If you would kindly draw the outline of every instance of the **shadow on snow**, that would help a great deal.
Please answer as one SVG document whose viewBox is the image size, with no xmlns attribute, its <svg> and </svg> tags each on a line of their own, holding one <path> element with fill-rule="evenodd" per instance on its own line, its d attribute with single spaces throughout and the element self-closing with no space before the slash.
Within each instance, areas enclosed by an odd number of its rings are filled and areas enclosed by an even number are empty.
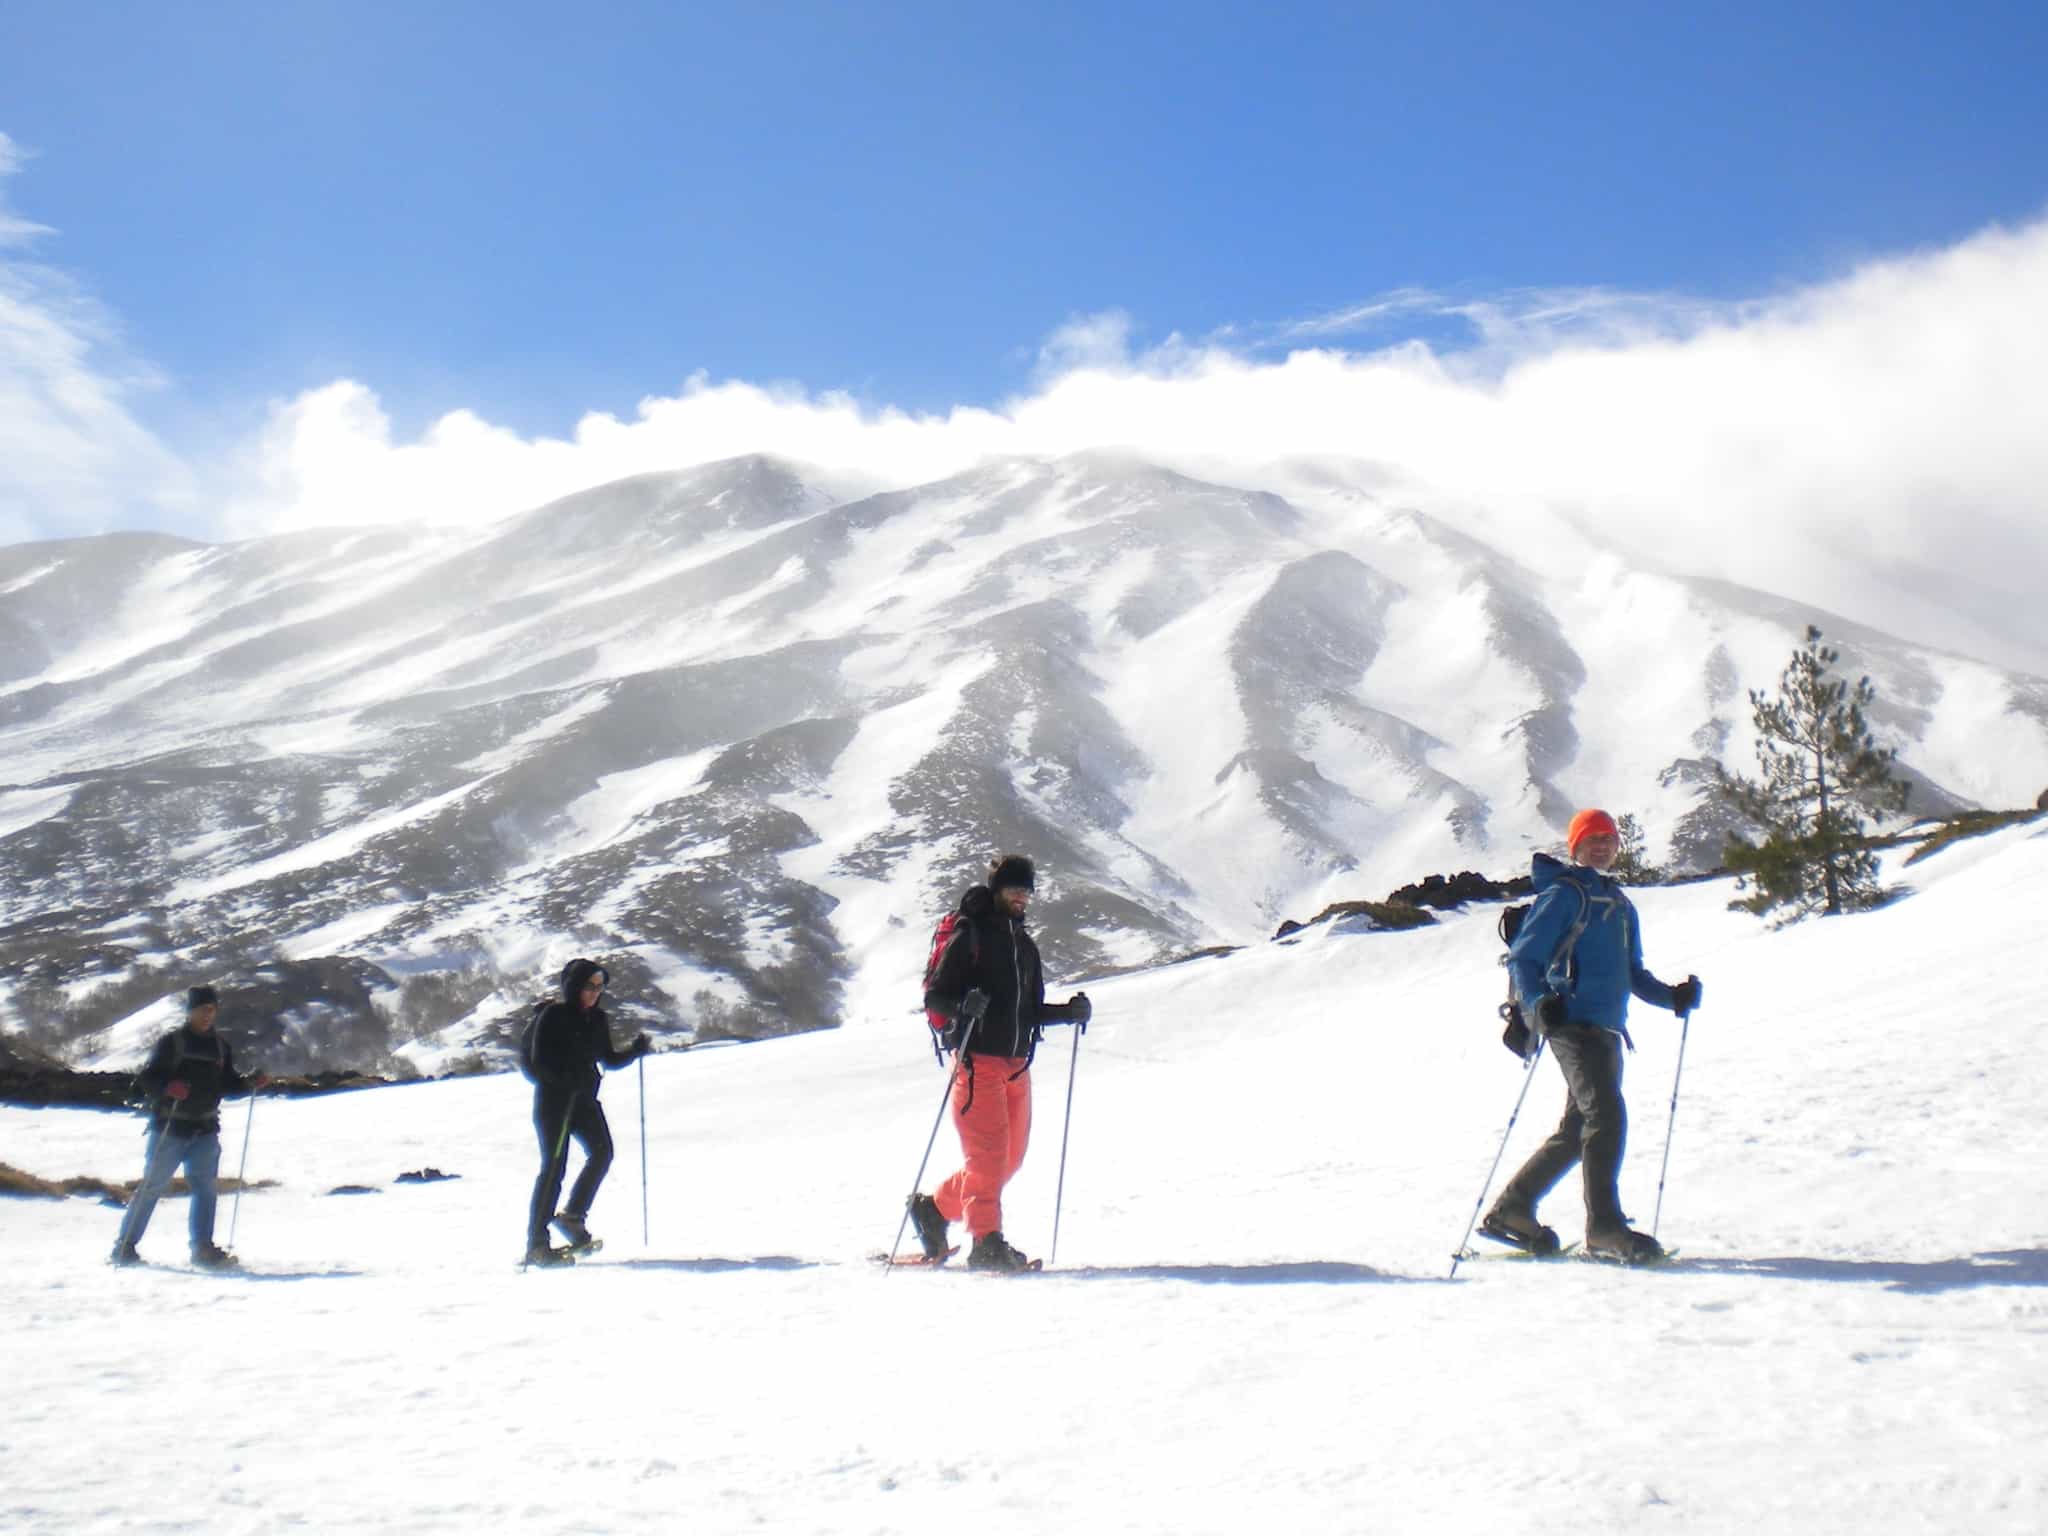
<svg viewBox="0 0 2048 1536">
<path fill-rule="evenodd" d="M 147 1267 L 154 1271 L 203 1278 L 210 1281 L 285 1282 L 364 1277 L 365 1271 L 346 1268 L 331 1268 L 295 1270 L 274 1270 L 241 1268 L 215 1269 L 152 1264 Z"/>
<path fill-rule="evenodd" d="M 706 1274 L 746 1271 L 790 1271 L 821 1267 L 818 1261 L 786 1256 L 773 1255 L 750 1258 L 700 1258 L 688 1259 L 634 1258 L 598 1261 L 593 1268 L 625 1268 Z"/>
<path fill-rule="evenodd" d="M 1801 1257 L 1678 1259 L 1669 1267 L 1691 1272 L 1884 1285 L 1895 1291 L 1924 1294 L 1987 1287 L 2048 1287 L 2048 1249 L 2024 1249 L 1981 1253 L 1972 1256 L 1931 1262 L 1835 1260 Z"/>
<path fill-rule="evenodd" d="M 1255 1285 L 1432 1283 L 1425 1278 L 1390 1274 L 1359 1264 L 1333 1261 L 1297 1261 L 1259 1264 L 1164 1264 L 1057 1268 L 1047 1271 L 1047 1276 L 1065 1279 L 1119 1279 L 1170 1280 L 1201 1284 Z"/>
</svg>

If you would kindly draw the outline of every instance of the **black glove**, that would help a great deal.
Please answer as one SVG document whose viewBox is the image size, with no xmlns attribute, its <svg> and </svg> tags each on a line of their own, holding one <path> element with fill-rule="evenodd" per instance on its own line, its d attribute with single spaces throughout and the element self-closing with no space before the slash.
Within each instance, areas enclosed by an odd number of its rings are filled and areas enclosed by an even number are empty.
<svg viewBox="0 0 2048 1536">
<path fill-rule="evenodd" d="M 1563 998 L 1555 994 L 1547 994 L 1537 1002 L 1536 1013 L 1539 1027 L 1545 1034 L 1567 1025 L 1568 1020 L 1566 1005 Z"/>
<path fill-rule="evenodd" d="M 652 1053 L 652 1043 L 651 1038 L 647 1033 L 643 1032 L 636 1037 L 631 1049 L 631 1053 L 636 1059 Z"/>
<path fill-rule="evenodd" d="M 1699 1007 L 1702 994 L 1702 985 L 1698 976 L 1694 975 L 1673 989 L 1673 1011 L 1680 1016 L 1687 1015 Z"/>
<path fill-rule="evenodd" d="M 1066 1006 L 1068 1018 L 1074 1023 L 1085 1026 L 1092 1017 L 1092 1005 L 1085 992 L 1077 992 L 1069 1000 Z"/>
<path fill-rule="evenodd" d="M 958 1023 L 965 1025 L 977 1022 L 985 1013 L 990 1001 L 987 995 L 979 988 L 973 988 L 962 998 L 955 1011 L 954 1017 Z"/>
</svg>

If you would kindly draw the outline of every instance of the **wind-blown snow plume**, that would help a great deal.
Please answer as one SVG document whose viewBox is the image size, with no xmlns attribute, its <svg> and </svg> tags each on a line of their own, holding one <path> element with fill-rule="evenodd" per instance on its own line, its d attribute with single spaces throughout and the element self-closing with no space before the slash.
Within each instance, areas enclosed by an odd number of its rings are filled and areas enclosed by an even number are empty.
<svg viewBox="0 0 2048 1536">
<path fill-rule="evenodd" d="M 1403 317 L 1466 325 L 1469 341 L 1398 341 L 1363 353 L 1318 346 L 1281 355 L 1179 339 L 1134 354 L 1126 315 L 1077 317 L 1045 344 L 1037 389 L 997 406 L 918 415 L 837 395 L 693 377 L 676 396 L 646 398 L 632 419 L 586 415 L 567 439 L 523 439 L 468 412 L 451 413 L 413 442 L 398 441 L 366 385 L 341 381 L 280 404 L 223 503 L 236 533 L 409 517 L 469 522 L 627 474 L 761 451 L 837 470 L 870 490 L 931 480 L 999 454 L 1058 455 L 1112 446 L 1213 478 L 1240 480 L 1275 460 L 1334 457 L 1372 462 L 1393 486 L 1473 506 L 1506 544 L 1559 514 L 1586 525 L 1599 541 L 1683 571 L 1787 592 L 1933 642 L 1995 647 L 2013 663 L 2048 666 L 2048 628 L 2023 593 L 2048 560 L 2048 521 L 2038 517 L 2038 486 L 2048 482 L 2048 438 L 2037 402 L 2048 324 L 2048 221 L 1989 230 L 1947 249 L 1870 262 L 1836 279 L 1742 304 L 1709 304 L 1676 296 L 1570 293 L 1453 301 L 1410 292 L 1280 334 L 1283 344 Z"/>
</svg>

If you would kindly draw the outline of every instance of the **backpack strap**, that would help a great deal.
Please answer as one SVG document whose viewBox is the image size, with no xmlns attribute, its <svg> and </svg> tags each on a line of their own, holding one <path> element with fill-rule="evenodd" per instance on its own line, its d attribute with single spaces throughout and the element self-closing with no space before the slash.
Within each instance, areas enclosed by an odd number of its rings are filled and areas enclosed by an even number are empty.
<svg viewBox="0 0 2048 1536">
<path fill-rule="evenodd" d="M 1591 920 L 1593 899 L 1573 882 L 1580 904 L 1578 914 L 1545 970 L 1545 982 L 1556 992 L 1562 968 L 1562 979 L 1568 984 L 1575 981 L 1574 948 Z M 1618 1031 L 1628 1050 L 1633 1052 L 1636 1048 L 1624 1022 Z M 1632 907 L 1624 900 L 1622 907 L 1624 925 L 1631 921 Z"/>
<path fill-rule="evenodd" d="M 1576 916 L 1545 968 L 1544 979 L 1553 992 L 1561 992 L 1559 985 L 1560 979 L 1568 985 L 1575 977 L 1573 963 L 1575 947 L 1590 921 L 1592 906 L 1590 899 L 1574 880 L 1572 887 L 1579 903 Z"/>
<path fill-rule="evenodd" d="M 210 1061 L 224 1077 L 226 1061 L 225 1046 L 217 1033 L 209 1036 L 214 1045 L 214 1053 L 210 1058 L 195 1051 L 187 1037 L 189 1032 L 181 1026 L 173 1034 L 174 1048 L 170 1071 L 174 1080 L 186 1061 Z M 183 1107 L 181 1101 L 171 1101 L 165 1118 L 173 1123 L 179 1120 L 179 1110 Z"/>
</svg>

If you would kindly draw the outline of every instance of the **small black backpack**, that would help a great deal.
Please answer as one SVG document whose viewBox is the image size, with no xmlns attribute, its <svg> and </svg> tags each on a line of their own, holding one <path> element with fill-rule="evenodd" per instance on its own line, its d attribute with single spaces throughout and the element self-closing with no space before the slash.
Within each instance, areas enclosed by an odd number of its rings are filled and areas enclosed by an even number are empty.
<svg viewBox="0 0 2048 1536">
<path fill-rule="evenodd" d="M 540 1083 L 537 1059 L 540 1024 L 545 1013 L 552 1003 L 553 999 L 544 999 L 535 1003 L 520 1036 L 518 1058 L 521 1071 L 531 1082 Z"/>
<path fill-rule="evenodd" d="M 1504 1046 L 1522 1060 L 1529 1061 L 1540 1047 L 1540 1037 L 1525 1019 L 1510 974 L 1507 999 L 1497 1010 L 1505 1025 L 1501 1039 Z M 1504 947 L 1510 949 L 1534 903 L 1521 903 L 1503 908 L 1497 923 L 1497 930 Z M 1505 969 L 1510 957 L 1504 953 L 1499 962 Z"/>
<path fill-rule="evenodd" d="M 1524 1062 L 1532 1061 L 1541 1048 L 1543 1038 L 1540 1031 L 1525 1014 L 1510 971 L 1507 1000 L 1497 1010 L 1505 1026 L 1501 1037 L 1503 1045 Z M 1589 915 L 1589 905 L 1580 891 L 1581 907 L 1578 916 L 1546 966 L 1546 971 L 1553 972 L 1562 964 L 1570 981 L 1576 982 L 1575 946 L 1586 926 Z M 1503 946 L 1510 950 L 1535 903 L 1513 904 L 1503 909 L 1496 924 Z M 1498 961 L 1504 968 L 1509 965 L 1510 955 L 1505 952 Z"/>
</svg>

